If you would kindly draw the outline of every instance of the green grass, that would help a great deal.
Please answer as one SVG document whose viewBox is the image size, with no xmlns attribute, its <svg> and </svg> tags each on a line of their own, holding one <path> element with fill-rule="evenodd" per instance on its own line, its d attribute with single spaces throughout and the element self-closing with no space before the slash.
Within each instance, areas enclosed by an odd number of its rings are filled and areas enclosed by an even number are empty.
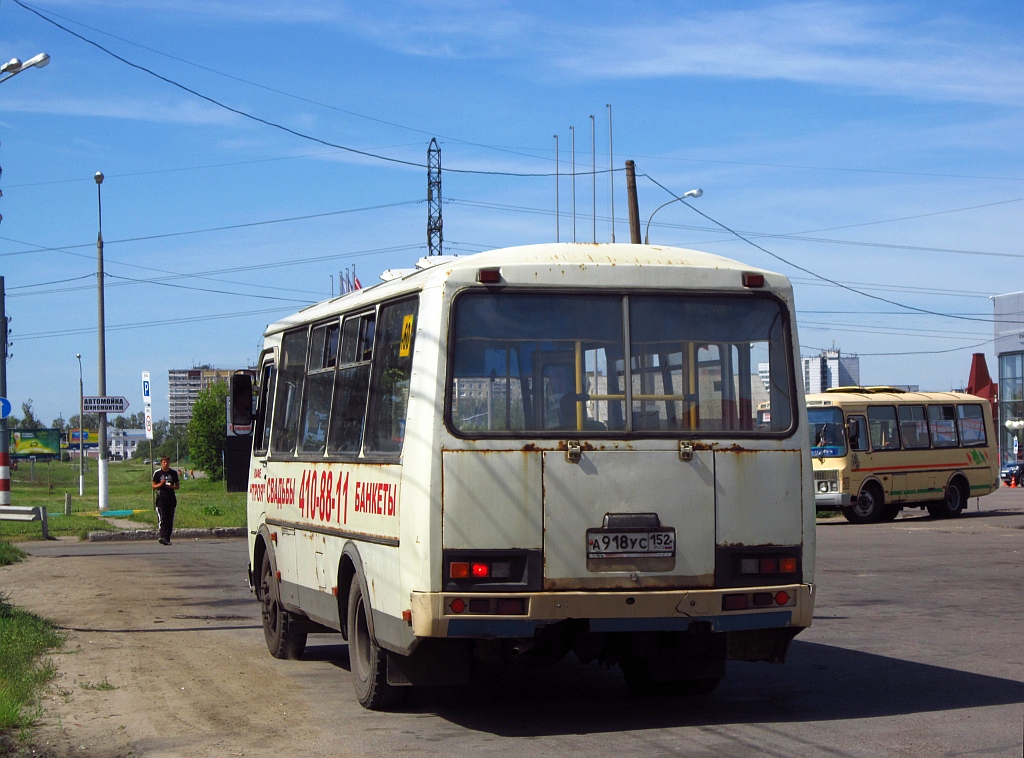
<svg viewBox="0 0 1024 758">
<path fill-rule="evenodd" d="M 39 714 L 38 690 L 55 676 L 55 668 L 52 662 L 41 660 L 44 653 L 63 644 L 63 635 L 46 620 L 10 604 L 5 596 L 0 595 L 0 730 L 14 728 L 26 728 Z"/>
<path fill-rule="evenodd" d="M 21 561 L 26 555 L 23 551 L 7 542 L 0 541 L 0 566 L 6 566 Z"/>
<path fill-rule="evenodd" d="M 69 535 L 83 537 L 90 531 L 115 530 L 115 526 L 97 516 L 97 461 L 89 460 L 85 480 L 85 496 L 78 496 L 78 462 L 36 462 L 34 482 L 29 462 L 19 462 L 19 469 L 12 472 L 11 504 L 17 506 L 46 506 L 50 515 L 48 522 L 51 536 Z M 198 527 L 243 526 L 245 522 L 245 493 L 226 493 L 224 482 L 211 482 L 205 479 L 181 480 L 175 524 L 176 528 Z M 153 507 L 150 465 L 132 461 L 112 462 L 108 464 L 109 510 L 143 510 L 131 517 L 132 521 L 154 526 L 158 523 Z M 0 538 L 14 541 L 41 539 L 41 524 L 0 521 Z M 64 516 L 64 494 L 71 493 L 72 516 Z"/>
</svg>

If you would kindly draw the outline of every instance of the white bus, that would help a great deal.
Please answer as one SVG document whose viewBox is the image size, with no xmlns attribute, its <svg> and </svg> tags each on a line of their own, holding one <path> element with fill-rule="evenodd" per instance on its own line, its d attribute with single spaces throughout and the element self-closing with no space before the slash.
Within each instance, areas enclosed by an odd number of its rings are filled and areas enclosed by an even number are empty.
<svg viewBox="0 0 1024 758">
<path fill-rule="evenodd" d="M 546 244 L 454 257 L 423 258 L 415 269 L 385 272 L 384 283 L 315 305 L 268 327 L 260 362 L 255 419 L 250 415 L 252 388 L 241 375 L 232 389 L 240 425 L 253 425 L 248 494 L 250 585 L 261 603 L 266 644 L 276 658 L 300 657 L 309 632 L 340 631 L 347 640 L 356 695 L 367 709 L 392 708 L 408 686 L 465 682 L 477 659 L 551 664 L 572 651 L 581 663 L 617 664 L 636 691 L 699 694 L 711 691 L 723 676 L 726 658 L 782 663 L 791 639 L 812 620 L 815 506 L 790 283 L 785 277 L 691 250 L 636 245 Z M 758 424 L 757 405 L 767 394 L 771 415 Z"/>
</svg>

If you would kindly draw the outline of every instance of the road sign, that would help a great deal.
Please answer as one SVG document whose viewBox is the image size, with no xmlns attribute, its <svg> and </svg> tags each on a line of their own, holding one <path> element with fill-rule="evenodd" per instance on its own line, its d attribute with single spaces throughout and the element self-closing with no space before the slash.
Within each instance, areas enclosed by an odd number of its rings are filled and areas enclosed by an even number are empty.
<svg viewBox="0 0 1024 758">
<path fill-rule="evenodd" d="M 147 439 L 152 440 L 154 439 L 151 405 L 147 404 L 145 406 L 145 430 Z"/>
<path fill-rule="evenodd" d="M 10 416 L 12 411 L 12 406 L 10 402 L 7 398 L 0 398 L 0 419 L 4 419 Z"/>
<path fill-rule="evenodd" d="M 145 405 L 151 405 L 151 395 L 150 372 L 144 371 L 142 375 L 143 400 Z"/>
<path fill-rule="evenodd" d="M 87 413 L 106 413 L 123 414 L 130 405 L 126 398 L 118 396 L 88 396 L 83 398 L 84 411 Z"/>
</svg>

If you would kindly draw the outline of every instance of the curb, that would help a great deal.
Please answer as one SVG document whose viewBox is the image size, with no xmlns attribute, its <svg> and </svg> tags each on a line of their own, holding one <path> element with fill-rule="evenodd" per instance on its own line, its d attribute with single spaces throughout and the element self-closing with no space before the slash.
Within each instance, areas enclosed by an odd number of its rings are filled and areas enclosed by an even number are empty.
<svg viewBox="0 0 1024 758">
<path fill-rule="evenodd" d="M 195 528 L 177 529 L 172 532 L 172 537 L 177 539 L 228 538 L 245 537 L 248 533 L 247 527 L 216 527 L 212 528 Z M 155 540 L 160 536 L 157 529 L 141 529 L 112 532 L 101 531 L 89 533 L 86 539 L 91 542 L 110 541 L 130 541 Z"/>
</svg>

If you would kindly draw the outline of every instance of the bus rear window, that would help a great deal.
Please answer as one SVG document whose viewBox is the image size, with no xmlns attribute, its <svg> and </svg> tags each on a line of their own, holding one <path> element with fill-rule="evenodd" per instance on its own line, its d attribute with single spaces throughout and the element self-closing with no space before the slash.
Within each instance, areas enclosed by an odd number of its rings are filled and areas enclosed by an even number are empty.
<svg viewBox="0 0 1024 758">
<path fill-rule="evenodd" d="M 730 433 L 754 436 L 783 433 L 793 428 L 791 361 L 782 306 L 773 298 L 685 295 L 526 294 L 528 293 L 466 293 L 455 301 L 452 368 L 448 388 L 449 422 L 454 432 L 468 436 L 540 434 L 592 436 L 629 433 L 642 434 Z M 771 408 L 758 423 L 758 408 Z"/>
</svg>

